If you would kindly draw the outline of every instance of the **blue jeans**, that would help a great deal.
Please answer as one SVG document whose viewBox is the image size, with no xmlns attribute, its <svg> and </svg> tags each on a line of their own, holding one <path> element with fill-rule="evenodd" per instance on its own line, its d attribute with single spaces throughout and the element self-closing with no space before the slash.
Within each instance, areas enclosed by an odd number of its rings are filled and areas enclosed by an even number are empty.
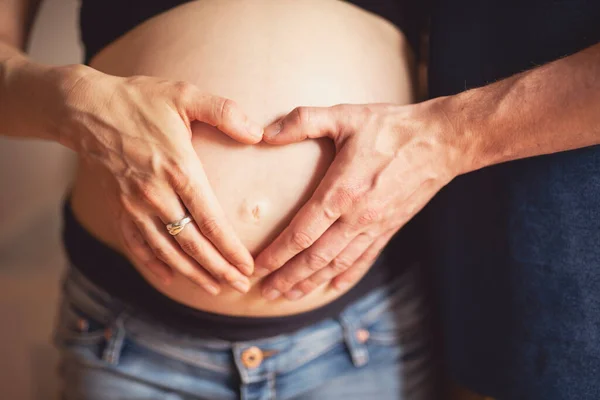
<svg viewBox="0 0 600 400">
<path fill-rule="evenodd" d="M 229 342 L 216 339 L 195 337 L 172 329 L 123 305 L 89 281 L 72 268 L 66 275 L 55 341 L 61 352 L 62 399 L 67 400 L 131 400 L 234 399 L 255 400 L 278 399 L 303 399 L 333 400 L 337 399 L 420 400 L 431 399 L 436 374 L 426 320 L 427 310 L 417 279 L 416 271 L 411 270 L 395 281 L 370 293 L 349 306 L 336 319 L 328 319 L 290 334 L 246 342 Z"/>
</svg>

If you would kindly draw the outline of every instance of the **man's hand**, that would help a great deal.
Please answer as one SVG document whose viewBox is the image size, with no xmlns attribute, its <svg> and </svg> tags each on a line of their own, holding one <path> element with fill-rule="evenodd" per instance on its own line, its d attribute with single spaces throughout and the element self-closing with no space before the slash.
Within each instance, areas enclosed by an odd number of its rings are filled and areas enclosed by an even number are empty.
<svg viewBox="0 0 600 400">
<path fill-rule="evenodd" d="M 443 98 L 415 105 L 399 106 L 384 104 L 362 105 L 340 105 L 328 108 L 298 108 L 265 129 L 264 141 L 273 144 L 284 144 L 322 137 L 330 137 L 335 143 L 337 155 L 317 190 L 288 226 L 256 259 L 257 275 L 263 276 L 273 272 L 265 281 L 262 295 L 272 300 L 283 294 L 289 299 L 298 299 L 334 277 L 333 285 L 341 291 L 362 276 L 394 234 L 419 211 L 423 208 L 436 193 L 463 170 L 464 152 L 451 124 L 443 111 Z"/>
</svg>

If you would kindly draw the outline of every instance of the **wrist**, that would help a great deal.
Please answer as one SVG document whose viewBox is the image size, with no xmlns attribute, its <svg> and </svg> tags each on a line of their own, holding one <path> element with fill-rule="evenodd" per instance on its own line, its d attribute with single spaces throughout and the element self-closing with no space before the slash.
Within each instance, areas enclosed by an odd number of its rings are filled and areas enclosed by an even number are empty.
<svg viewBox="0 0 600 400">
<path fill-rule="evenodd" d="M 436 98 L 429 101 L 431 114 L 438 123 L 437 134 L 442 142 L 446 144 L 454 153 L 454 163 L 456 176 L 477 170 L 487 165 L 482 148 L 481 125 L 480 127 L 477 118 L 473 118 L 467 99 L 461 95 L 453 95 Z"/>
<path fill-rule="evenodd" d="M 80 65 L 50 66 L 33 62 L 23 56 L 9 59 L 3 62 L 2 73 L 2 89 L 1 98 L 6 105 L 0 112 L 8 135 L 13 136 L 34 138 L 55 141 L 75 151 L 80 147 L 78 137 L 77 130 L 69 128 L 69 122 L 72 118 L 71 112 L 67 108 L 67 100 L 72 90 L 91 68 Z"/>
<path fill-rule="evenodd" d="M 85 114 L 86 99 L 93 90 L 91 90 L 90 83 L 94 74 L 95 70 L 84 65 L 75 64 L 54 67 L 46 71 L 44 79 L 52 91 L 56 104 L 49 118 L 49 127 L 51 127 L 58 142 L 76 152 L 80 152 L 82 148 L 85 134 L 90 132 L 82 124 L 83 120 L 77 115 Z"/>
</svg>

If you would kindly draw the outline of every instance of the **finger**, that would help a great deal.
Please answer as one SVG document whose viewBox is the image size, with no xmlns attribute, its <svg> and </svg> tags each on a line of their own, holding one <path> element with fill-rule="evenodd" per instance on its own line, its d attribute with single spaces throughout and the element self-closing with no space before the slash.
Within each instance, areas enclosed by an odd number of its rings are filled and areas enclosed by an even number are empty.
<svg viewBox="0 0 600 400">
<path fill-rule="evenodd" d="M 220 284 L 207 272 L 201 268 L 197 268 L 197 263 L 180 250 L 178 245 L 156 229 L 158 224 L 156 220 L 135 210 L 128 206 L 127 210 L 132 216 L 133 222 L 140 232 L 145 241 L 157 258 L 174 269 L 193 282 L 202 287 L 211 294 L 218 294 L 220 291 Z"/>
<path fill-rule="evenodd" d="M 348 105 L 330 107 L 297 107 L 284 117 L 279 119 L 267 127 L 264 132 L 263 140 L 268 143 L 273 144 L 285 144 L 323 137 L 329 137 L 335 140 L 339 129 L 340 116 L 345 112 L 348 113 L 352 111 L 351 106 Z"/>
<path fill-rule="evenodd" d="M 426 182 L 417 190 L 404 201 L 405 212 L 402 218 L 395 222 L 388 221 L 390 225 L 395 227 L 379 237 L 356 261 L 347 271 L 343 272 L 333 279 L 332 286 L 338 290 L 343 291 L 358 281 L 370 267 L 383 249 L 399 229 L 424 207 L 427 202 L 436 192 L 435 186 L 430 182 Z"/>
<path fill-rule="evenodd" d="M 215 248 L 199 231 L 195 223 L 191 222 L 184 227 L 184 229 L 174 237 L 182 250 L 198 263 L 193 263 L 195 268 L 200 270 L 204 269 L 218 281 L 230 284 L 233 288 L 242 293 L 247 293 L 250 288 L 250 284 L 249 279 L 236 268 L 229 264 Z M 157 232 L 165 229 L 164 224 L 157 222 L 156 226 Z"/>
<path fill-rule="evenodd" d="M 379 238 L 362 254 L 350 268 L 333 279 L 332 286 L 338 290 L 343 291 L 360 280 L 378 257 L 384 248 L 394 235 L 396 231 L 392 230 Z"/>
<path fill-rule="evenodd" d="M 254 261 L 248 249 L 244 245 L 227 219 L 210 185 L 199 160 L 195 154 L 188 156 L 184 162 L 186 166 L 171 176 L 171 183 L 183 204 L 193 218 L 203 236 L 207 238 L 229 263 L 247 275 L 251 275 L 254 269 Z"/>
<path fill-rule="evenodd" d="M 250 119 L 241 109 L 237 103 L 232 100 L 217 96 L 203 94 L 195 87 L 191 90 L 192 94 L 186 102 L 186 110 L 189 118 L 212 125 L 236 141 L 247 144 L 254 144 L 260 142 L 263 136 L 263 127 Z"/>
<path fill-rule="evenodd" d="M 100 182 L 107 200 L 106 202 L 112 215 L 117 225 L 116 231 L 120 238 L 120 241 L 128 252 L 130 257 L 134 263 L 147 269 L 164 283 L 168 285 L 172 282 L 173 274 L 173 270 L 157 258 L 152 251 L 131 219 L 125 214 L 125 210 L 120 205 L 119 194 L 114 184 L 115 183 L 111 176 L 102 173 L 100 177 Z"/>
<path fill-rule="evenodd" d="M 311 198 L 298 212 L 289 224 L 277 238 L 260 253 L 256 259 L 257 272 L 259 276 L 266 275 L 282 266 L 299 253 L 309 247 L 330 228 L 330 226 L 344 214 L 351 210 L 369 188 L 368 181 L 366 177 L 367 171 L 359 165 L 354 164 L 348 152 L 342 150 L 332 164 Z"/>
<path fill-rule="evenodd" d="M 173 276 L 173 270 L 167 265 L 156 257 L 148 245 L 143 238 L 140 231 L 130 219 L 124 217 L 119 219 L 119 225 L 124 245 L 136 263 L 141 265 L 146 268 L 161 280 L 165 284 L 171 284 Z"/>
<path fill-rule="evenodd" d="M 308 249 L 299 254 L 288 262 L 280 269 L 269 275 L 263 284 L 263 296 L 270 300 L 277 298 L 281 293 L 285 293 L 287 297 L 293 299 L 296 293 L 287 293 L 290 289 L 299 282 L 309 277 L 329 265 L 331 261 L 335 259 L 354 238 L 358 233 L 354 227 L 338 220 Z"/>
<path fill-rule="evenodd" d="M 162 222 L 160 225 L 157 220 L 153 229 L 146 227 L 144 232 L 149 235 L 159 235 L 173 247 L 177 249 L 171 238 L 175 239 L 181 249 L 200 264 L 194 266 L 196 270 L 206 269 L 217 281 L 224 281 L 229 283 L 237 290 L 243 293 L 247 292 L 250 286 L 249 279 L 236 268 L 228 262 L 200 232 L 197 225 L 194 221 L 184 226 L 183 230 L 171 237 L 166 228 L 167 224 L 177 221 L 183 218 L 185 214 L 185 210 L 175 193 L 166 188 L 157 193 L 145 194 L 147 203 L 153 208 Z M 166 262 L 163 254 L 156 254 L 159 258 Z M 157 239 L 147 238 L 155 243 Z M 169 264 L 177 269 L 177 264 Z"/>
<path fill-rule="evenodd" d="M 296 300 L 301 298 L 313 291 L 313 290 L 348 270 L 354 265 L 362 254 L 374 243 L 373 238 L 369 235 L 364 233 L 359 235 L 336 257 L 324 268 L 316 272 L 297 284 L 286 296 L 289 300 Z"/>
</svg>

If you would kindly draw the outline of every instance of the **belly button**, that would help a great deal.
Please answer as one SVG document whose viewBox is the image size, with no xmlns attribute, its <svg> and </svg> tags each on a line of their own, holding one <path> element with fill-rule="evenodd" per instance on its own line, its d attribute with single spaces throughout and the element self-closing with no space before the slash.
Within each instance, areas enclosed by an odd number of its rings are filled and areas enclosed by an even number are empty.
<svg viewBox="0 0 600 400">
<path fill-rule="evenodd" d="M 261 210 L 259 205 L 255 205 L 255 206 L 252 210 L 252 215 L 254 219 L 254 220 L 258 221 L 260 218 L 261 214 Z"/>
<path fill-rule="evenodd" d="M 259 223 L 266 216 L 268 209 L 268 202 L 264 200 L 254 201 L 244 200 L 241 205 L 240 210 L 240 216 L 243 221 L 255 223 Z"/>
</svg>

